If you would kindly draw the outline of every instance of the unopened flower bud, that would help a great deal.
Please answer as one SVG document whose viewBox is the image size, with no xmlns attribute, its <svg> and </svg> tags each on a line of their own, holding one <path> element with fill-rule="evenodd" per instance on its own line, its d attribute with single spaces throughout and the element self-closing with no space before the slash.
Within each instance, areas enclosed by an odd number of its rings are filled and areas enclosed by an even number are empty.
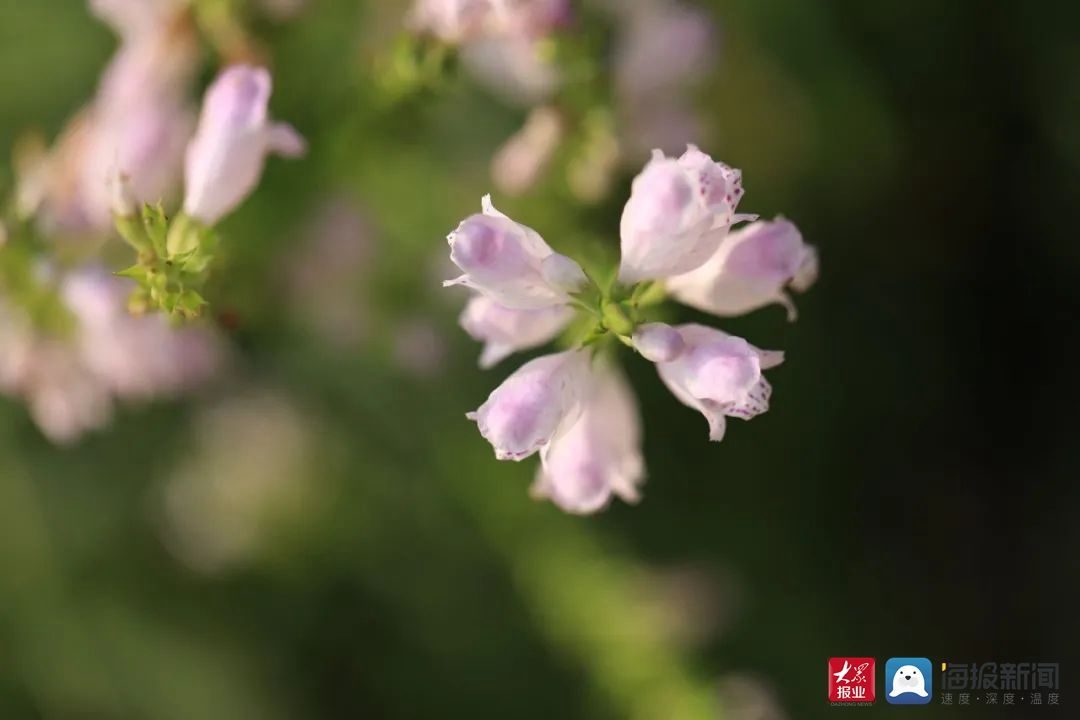
<svg viewBox="0 0 1080 720">
<path fill-rule="evenodd" d="M 645 358 L 653 362 L 670 362 L 676 359 L 683 350 L 684 344 L 681 334 L 674 328 L 663 323 L 648 323 L 638 327 L 632 338 L 634 347 Z"/>
<path fill-rule="evenodd" d="M 267 116 L 267 108 L 271 90 L 271 78 L 267 69 L 236 65 L 225 69 L 208 89 L 196 134 L 186 151 L 184 212 L 210 226 L 241 203 L 252 191 L 260 178 L 267 154 L 275 153 L 288 157 L 296 157 L 305 153 L 305 141 L 290 125 L 270 122 Z"/>
</svg>

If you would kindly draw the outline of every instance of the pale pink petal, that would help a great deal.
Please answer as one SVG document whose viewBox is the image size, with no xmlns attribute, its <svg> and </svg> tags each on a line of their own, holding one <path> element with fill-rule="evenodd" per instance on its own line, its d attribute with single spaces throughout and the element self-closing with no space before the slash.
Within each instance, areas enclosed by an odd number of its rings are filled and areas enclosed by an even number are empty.
<svg viewBox="0 0 1080 720">
<path fill-rule="evenodd" d="M 749 419 L 768 410 L 772 390 L 761 371 L 782 362 L 782 353 L 760 350 L 741 339 L 702 325 L 690 324 L 676 327 L 685 343 L 685 349 L 674 361 L 657 363 L 659 374 L 666 385 L 681 402 L 701 412 L 709 422 L 711 440 L 718 441 L 724 436 L 727 416 Z"/>
<path fill-rule="evenodd" d="M 563 330 L 573 317 L 572 308 L 562 306 L 533 310 L 513 310 L 500 305 L 486 296 L 476 294 L 468 303 L 460 318 L 460 324 L 471 337 L 485 344 L 480 360 L 480 366 L 488 369 L 512 353 L 537 347 L 551 341 Z"/>
<path fill-rule="evenodd" d="M 665 158 L 659 150 L 634 181 L 630 198 L 624 208 L 620 226 L 622 256 L 619 277 L 626 284 L 684 274 L 702 265 L 714 254 L 736 218 L 734 209 L 742 193 L 740 172 L 710 158 L 692 145 L 680 159 Z"/>
<path fill-rule="evenodd" d="M 589 394 L 585 400 L 580 418 L 541 451 L 542 466 L 538 472 L 533 491 L 534 496 L 548 498 L 565 511 L 576 514 L 589 514 L 605 508 L 613 494 L 632 504 L 640 499 L 638 487 L 643 480 L 645 471 L 641 450 L 641 433 L 639 412 L 632 391 L 621 373 L 615 368 L 602 364 L 595 367 L 588 382 Z"/>
<path fill-rule="evenodd" d="M 448 237 L 452 260 L 465 274 L 443 285 L 463 285 L 474 289 L 506 308 L 518 310 L 535 310 L 564 305 L 570 300 L 569 293 L 587 281 L 581 268 L 571 259 L 553 252 L 540 235 L 530 228 L 515 222 L 494 208 L 488 195 L 482 201 L 483 211 L 464 220 Z"/>
<path fill-rule="evenodd" d="M 184 212 L 207 224 L 213 224 L 240 204 L 253 190 L 261 175 L 267 154 L 274 152 L 295 157 L 304 151 L 303 141 L 290 126 L 279 124 L 269 124 L 267 118 L 267 107 L 271 91 L 271 77 L 266 69 L 235 64 L 223 71 L 208 90 L 196 134 L 186 151 Z"/>
<path fill-rule="evenodd" d="M 789 319 L 795 319 L 795 306 L 785 291 L 788 286 L 804 290 L 813 282 L 817 272 L 817 255 L 813 248 L 805 244 L 797 228 L 787 220 L 779 218 L 773 221 L 759 221 L 731 233 L 725 238 L 712 258 L 696 270 L 669 279 L 666 284 L 668 290 L 676 299 L 695 308 L 721 316 L 739 315 L 773 303 L 782 304 L 788 311 Z"/>
<path fill-rule="evenodd" d="M 497 458 L 501 460 L 521 460 L 544 448 L 557 435 L 575 421 L 580 413 L 588 376 L 589 355 L 586 351 L 575 350 L 536 358 L 521 367 L 491 393 L 488 399 L 478 410 L 466 416 L 477 422 L 482 436 L 492 444 Z"/>
</svg>

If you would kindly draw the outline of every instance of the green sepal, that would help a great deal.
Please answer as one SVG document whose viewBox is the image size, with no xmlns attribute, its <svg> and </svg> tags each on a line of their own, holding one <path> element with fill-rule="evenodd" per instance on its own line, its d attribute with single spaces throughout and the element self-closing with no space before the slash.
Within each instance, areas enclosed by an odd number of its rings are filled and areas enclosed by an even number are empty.
<svg viewBox="0 0 1080 720">
<path fill-rule="evenodd" d="M 114 215 L 114 225 L 119 235 L 133 248 L 139 253 L 150 253 L 154 249 L 144 223 L 140 217 L 133 215 L 127 216 Z"/>
<path fill-rule="evenodd" d="M 640 308 L 656 305 L 662 302 L 666 299 L 667 295 L 666 289 L 663 283 L 659 281 L 639 283 L 635 288 L 631 296 L 631 301 L 634 306 Z"/>
<path fill-rule="evenodd" d="M 166 252 L 164 256 L 173 259 L 184 257 L 199 249 L 205 236 L 205 226 L 190 216 L 180 212 L 173 220 L 169 229 L 166 245 Z"/>
<path fill-rule="evenodd" d="M 188 289 L 179 294 L 176 298 L 173 311 L 178 313 L 189 319 L 200 316 L 202 312 L 202 308 L 209 304 L 196 290 Z"/>
<path fill-rule="evenodd" d="M 627 336 L 631 335 L 635 329 L 635 325 L 623 304 L 610 301 L 605 301 L 602 307 L 602 313 L 604 325 L 618 335 Z"/>
<path fill-rule="evenodd" d="M 166 251 L 166 240 L 169 222 L 161 202 L 153 205 L 148 203 L 143 206 L 142 215 L 142 222 L 154 252 L 159 257 L 165 257 Z"/>
<path fill-rule="evenodd" d="M 115 275 L 132 279 L 140 283 L 140 285 L 148 285 L 151 272 L 151 269 L 141 264 L 138 264 L 114 273 Z"/>
</svg>

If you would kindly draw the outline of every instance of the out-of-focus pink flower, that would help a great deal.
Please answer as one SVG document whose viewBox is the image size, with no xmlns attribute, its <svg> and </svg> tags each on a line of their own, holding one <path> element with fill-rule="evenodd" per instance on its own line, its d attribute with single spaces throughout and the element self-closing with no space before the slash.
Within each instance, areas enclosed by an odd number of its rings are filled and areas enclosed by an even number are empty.
<svg viewBox="0 0 1080 720">
<path fill-rule="evenodd" d="M 146 399 L 174 395 L 208 379 L 220 364 L 221 348 L 217 337 L 202 327 L 172 328 L 162 315 L 134 318 L 127 313 L 126 300 L 131 290 L 129 283 L 95 268 L 86 268 L 63 277 L 58 284 L 61 298 L 73 321 L 69 333 L 47 333 L 34 327 L 27 316 L 8 301 L 0 297 L 0 393 L 24 398 L 36 423 L 54 443 L 71 443 L 84 433 L 106 424 L 111 417 L 114 399 Z"/>
<path fill-rule="evenodd" d="M 188 0 L 88 0 L 93 13 L 112 27 L 119 34 L 124 37 L 141 36 L 149 32 L 153 32 L 168 22 L 187 4 Z"/>
<path fill-rule="evenodd" d="M 542 465 L 533 488 L 533 495 L 548 498 L 565 511 L 576 514 L 589 514 L 603 509 L 614 495 L 634 504 L 639 498 L 638 487 L 644 477 L 645 471 L 641 448 L 640 418 L 633 392 L 620 372 L 612 366 L 598 363 L 589 375 L 588 393 L 583 400 L 581 415 L 569 428 L 541 450 Z"/>
<path fill-rule="evenodd" d="M 626 2 L 615 0 L 614 4 L 621 21 L 620 36 L 615 55 L 615 80 L 617 92 L 634 101 L 669 96 L 682 90 L 684 86 L 707 68 L 715 53 L 716 34 L 707 16 L 698 9 L 674 0 L 650 0 Z"/>
<path fill-rule="evenodd" d="M 443 331 L 427 319 L 412 318 L 398 321 L 393 332 L 392 343 L 393 356 L 397 366 L 407 373 L 419 378 L 431 378 L 437 376 L 445 365 L 446 343 Z"/>
<path fill-rule="evenodd" d="M 548 101 L 561 85 L 562 79 L 558 69 L 542 51 L 542 46 L 534 40 L 515 36 L 482 37 L 470 42 L 461 49 L 461 60 L 463 65 L 480 83 L 507 102 L 523 106 L 529 106 Z"/>
<path fill-rule="evenodd" d="M 125 308 L 132 289 L 129 283 L 96 269 L 87 269 L 65 277 L 61 284 L 61 295 L 77 322 L 76 349 L 86 367 L 115 395 L 128 399 L 148 399 L 175 394 L 207 380 L 218 367 L 220 350 L 217 338 L 201 326 L 174 328 L 160 314 L 132 317 Z"/>
<path fill-rule="evenodd" d="M 569 294 L 588 281 L 581 269 L 572 259 L 554 252 L 535 230 L 515 222 L 494 208 L 489 196 L 485 196 L 482 203 L 483 212 L 466 218 L 448 237 L 452 261 L 465 273 L 458 278 L 444 282 L 444 286 L 465 285 L 485 295 L 504 307 L 521 310 L 533 310 L 562 305 L 570 300 Z"/>
<path fill-rule="evenodd" d="M 308 7 L 308 0 L 259 0 L 259 5 L 264 13 L 273 19 L 279 21 L 287 21 L 295 18 Z"/>
<path fill-rule="evenodd" d="M 568 429 L 580 415 L 582 402 L 587 392 L 590 359 L 588 351 L 574 350 L 535 358 L 521 367 L 492 392 L 486 402 L 476 412 L 468 413 L 467 417 L 477 422 L 482 436 L 493 445 L 497 459 L 519 461 L 543 449 L 558 435 Z"/>
<path fill-rule="evenodd" d="M 150 41 L 141 41 L 122 49 L 115 59 L 97 100 L 90 110 L 91 134 L 81 168 L 81 192 L 88 220 L 94 227 L 105 228 L 111 224 L 111 195 L 108 181 L 110 174 L 120 172 L 127 176 L 136 202 L 156 202 L 168 197 L 178 185 L 184 149 L 194 125 L 194 114 L 187 100 L 188 77 L 178 84 L 168 83 L 156 84 L 148 78 L 138 77 L 146 63 L 154 62 L 161 49 L 150 45 Z"/>
<path fill-rule="evenodd" d="M 342 347 L 354 347 L 365 337 L 369 328 L 370 299 L 367 295 L 375 257 L 374 231 L 365 214 L 347 197 L 335 195 L 321 204 L 306 228 L 301 233 L 301 243 L 284 259 L 285 289 L 289 307 L 296 319 L 312 329 L 323 342 Z"/>
<path fill-rule="evenodd" d="M 123 43 L 103 73 L 95 99 L 71 121 L 51 152 L 39 154 L 20 174 L 20 210 L 27 215 L 36 213 L 45 233 L 75 234 L 100 233 L 112 228 L 111 199 L 108 178 L 120 172 L 128 178 L 134 198 L 140 202 L 153 202 L 166 198 L 178 184 L 184 147 L 193 127 L 193 113 L 187 101 L 197 64 L 198 46 L 189 27 L 175 21 L 176 3 L 147 1 L 142 3 L 116 1 L 108 5 L 131 24 L 120 27 Z"/>
<path fill-rule="evenodd" d="M 190 445 L 160 491 L 162 506 L 160 533 L 167 548 L 192 569 L 213 574 L 258 560 L 273 549 L 274 542 L 284 527 L 293 531 L 320 526 L 317 518 L 335 495 L 323 464 L 318 461 L 326 439 L 335 433 L 282 394 L 264 389 L 250 389 L 198 411 Z"/>
<path fill-rule="evenodd" d="M 490 368 L 513 353 L 542 345 L 553 339 L 567 326 L 574 314 L 572 308 L 565 306 L 558 306 L 536 310 L 513 310 L 500 305 L 486 296 L 476 294 L 470 300 L 460 318 L 461 327 L 474 339 L 485 343 L 479 362 L 481 368 Z"/>
<path fill-rule="evenodd" d="M 656 148 L 671 152 L 698 138 L 701 130 L 686 95 L 688 87 L 706 71 L 715 57 L 716 31 L 706 14 L 698 9 L 674 0 L 644 0 L 632 2 L 614 0 L 610 4 L 620 22 L 614 61 L 615 88 L 618 112 L 622 128 L 621 134 L 630 155 Z"/>
<path fill-rule="evenodd" d="M 212 225 L 242 202 L 252 191 L 260 178 L 267 154 L 276 153 L 288 157 L 299 157 L 306 149 L 304 139 L 288 124 L 270 122 L 266 114 L 271 90 L 271 77 L 267 69 L 235 64 L 223 71 L 207 91 L 197 131 L 187 150 L 185 162 L 185 189 L 184 212 L 204 223 Z"/>
<path fill-rule="evenodd" d="M 571 8 L 569 0 L 416 0 L 406 22 L 413 32 L 432 35 L 445 42 L 457 44 L 482 37 L 513 36 L 524 38 L 544 37 L 556 27 L 568 22 Z"/>
<path fill-rule="evenodd" d="M 508 140 L 503 145 L 497 152 L 492 162 L 492 177 L 497 187 L 503 192 L 510 195 L 520 195 L 533 186 L 548 164 L 564 135 L 564 124 L 559 112 L 550 106 L 544 106 L 533 109 L 524 126 Z"/>
<path fill-rule="evenodd" d="M 495 0 L 417 0 L 413 7 L 407 20 L 407 24 L 414 32 L 431 35 L 449 43 L 458 43 L 484 33 L 488 26 L 493 23 Z"/>
<path fill-rule="evenodd" d="M 676 299 L 695 308 L 721 316 L 739 315 L 773 303 L 779 303 L 787 309 L 790 321 L 796 319 L 796 307 L 785 289 L 788 285 L 801 292 L 816 280 L 818 263 L 816 249 L 805 243 L 796 226 L 782 217 L 772 221 L 758 221 L 733 232 L 725 238 L 714 256 L 703 265 L 687 274 L 670 278 L 666 287 Z"/>
<path fill-rule="evenodd" d="M 542 54 L 539 41 L 570 21 L 571 9 L 569 0 L 417 0 L 406 22 L 414 33 L 433 36 L 444 42 L 460 46 L 462 62 L 480 81 L 510 101 L 526 104 L 534 104 L 551 95 L 561 82 L 557 70 Z"/>
<path fill-rule="evenodd" d="M 681 334 L 685 348 L 673 361 L 656 363 L 660 376 L 671 392 L 684 404 L 701 412 L 709 422 L 711 441 L 722 441 L 726 427 L 726 417 L 738 417 L 747 420 L 768 410 L 771 388 L 762 372 L 783 362 L 783 352 L 759 350 L 742 339 L 709 327 L 695 324 L 687 324 L 674 328 Z"/>
<path fill-rule="evenodd" d="M 679 159 L 668 158 L 658 151 L 634 181 L 631 196 L 624 209 L 620 229 L 622 256 L 619 278 L 628 285 L 643 280 L 659 279 L 685 273 L 698 267 L 712 256 L 733 223 L 755 217 L 734 214 L 743 192 L 740 171 L 716 161 L 692 145 Z"/>
</svg>

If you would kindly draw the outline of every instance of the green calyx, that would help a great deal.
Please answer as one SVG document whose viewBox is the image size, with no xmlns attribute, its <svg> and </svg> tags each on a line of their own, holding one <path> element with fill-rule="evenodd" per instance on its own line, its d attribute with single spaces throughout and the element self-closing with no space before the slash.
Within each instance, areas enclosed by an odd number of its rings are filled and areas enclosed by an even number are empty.
<svg viewBox="0 0 1080 720">
<path fill-rule="evenodd" d="M 115 217 L 117 231 L 138 252 L 136 264 L 116 274 L 135 280 L 139 285 L 129 301 L 129 309 L 137 314 L 153 310 L 162 310 L 178 321 L 200 317 L 207 304 L 200 291 L 206 282 L 211 264 L 217 253 L 217 239 L 213 231 L 182 212 L 171 220 L 165 215 L 162 206 L 146 204 L 139 216 Z"/>
<path fill-rule="evenodd" d="M 584 311 L 577 322 L 572 325 L 564 344 L 571 347 L 585 347 L 613 338 L 628 346 L 632 346 L 632 336 L 637 327 L 645 322 L 648 309 L 662 302 L 666 295 L 662 283 L 649 281 L 626 287 L 617 284 L 606 291 L 590 279 L 589 285 L 573 295 L 572 304 Z"/>
</svg>

